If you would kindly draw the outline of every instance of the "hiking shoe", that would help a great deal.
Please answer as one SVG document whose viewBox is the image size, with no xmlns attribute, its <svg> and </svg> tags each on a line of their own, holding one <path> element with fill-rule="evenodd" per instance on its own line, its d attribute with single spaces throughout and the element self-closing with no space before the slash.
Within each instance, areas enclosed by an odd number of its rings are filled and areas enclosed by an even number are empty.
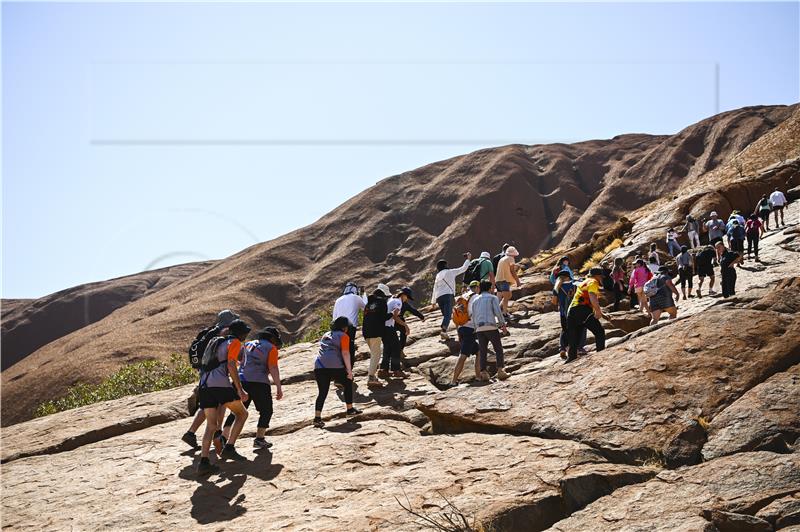
<svg viewBox="0 0 800 532">
<path fill-rule="evenodd" d="M 377 378 L 386 380 L 389 376 L 389 371 L 385 369 L 379 369 L 377 373 Z"/>
<path fill-rule="evenodd" d="M 367 386 L 370 389 L 382 388 L 383 384 L 375 377 L 369 377 L 368 381 Z"/>
<path fill-rule="evenodd" d="M 444 341 L 449 341 L 450 339 L 449 335 L 445 332 L 444 331 L 440 332 L 440 338 Z"/>
<path fill-rule="evenodd" d="M 219 467 L 217 465 L 211 464 L 208 458 L 201 458 L 196 470 L 197 474 L 201 476 L 205 476 L 219 472 Z"/>
<path fill-rule="evenodd" d="M 212 441 L 215 453 L 218 455 L 222 452 L 224 448 L 224 444 L 222 442 L 222 431 L 218 430 L 214 434 Z"/>
<path fill-rule="evenodd" d="M 247 458 L 245 456 L 241 455 L 235 450 L 234 445 L 230 444 L 226 444 L 220 456 L 221 458 L 228 459 L 236 461 L 247 461 Z"/>
<path fill-rule="evenodd" d="M 354 416 L 362 413 L 363 412 L 355 408 L 351 408 L 346 411 L 346 415 L 349 416 Z"/>
<path fill-rule="evenodd" d="M 497 371 L 497 378 L 502 381 L 507 379 L 509 378 L 509 374 L 503 369 L 505 368 L 499 368 Z"/>
<path fill-rule="evenodd" d="M 480 380 L 484 382 L 488 382 L 491 378 L 490 373 L 489 375 L 488 371 L 485 370 L 481 372 L 480 376 Z"/>
<path fill-rule="evenodd" d="M 587 352 L 585 349 L 581 348 L 582 349 L 578 349 L 577 354 L 579 356 L 584 356 L 588 353 Z"/>
<path fill-rule="evenodd" d="M 340 382 L 339 384 L 338 382 L 334 384 L 335 388 L 340 391 L 344 389 L 344 387 Z"/>
<path fill-rule="evenodd" d="M 565 365 L 566 363 L 570 363 L 576 360 L 577 360 L 577 356 L 571 356 L 573 357 L 568 356 L 565 361 Z"/>
<path fill-rule="evenodd" d="M 391 377 L 401 379 L 405 379 L 409 377 L 409 374 L 406 373 L 400 370 L 396 371 L 391 372 Z"/>
<path fill-rule="evenodd" d="M 263 438 L 255 438 L 253 443 L 253 447 L 255 448 L 266 449 L 270 448 L 274 445 L 272 443 L 268 442 Z"/>
<path fill-rule="evenodd" d="M 317 428 L 322 428 L 326 425 L 325 424 L 320 417 L 315 417 L 313 421 L 313 426 Z"/>
<path fill-rule="evenodd" d="M 181 440 L 187 444 L 194 449 L 198 449 L 198 444 L 196 434 L 188 431 L 182 436 Z"/>
</svg>

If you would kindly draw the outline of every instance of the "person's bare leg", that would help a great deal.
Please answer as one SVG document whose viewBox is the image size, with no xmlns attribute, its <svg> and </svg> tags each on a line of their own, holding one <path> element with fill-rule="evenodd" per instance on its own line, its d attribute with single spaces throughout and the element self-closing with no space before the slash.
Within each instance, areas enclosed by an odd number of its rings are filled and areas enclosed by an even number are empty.
<svg viewBox="0 0 800 532">
<path fill-rule="evenodd" d="M 207 421 L 205 430 L 202 441 L 201 452 L 201 456 L 206 458 L 209 456 L 210 448 L 217 425 L 217 408 L 205 408 L 205 417 Z"/>
<path fill-rule="evenodd" d="M 503 313 L 508 313 L 508 308 L 511 297 L 511 292 L 507 291 L 502 293 L 502 296 L 501 309 Z"/>
<path fill-rule="evenodd" d="M 453 384 L 457 384 L 459 377 L 463 370 L 465 363 L 466 359 L 466 355 L 459 355 L 457 362 L 455 366 L 453 375 L 451 383 Z"/>
<path fill-rule="evenodd" d="M 709 294 L 712 290 L 713 291 L 714 286 L 715 278 L 712 274 L 709 278 Z"/>
<path fill-rule="evenodd" d="M 203 423 L 205 421 L 206 417 L 204 409 L 198 408 L 188 432 L 196 433 L 199 428 Z"/>
<path fill-rule="evenodd" d="M 671 319 L 673 320 L 677 318 L 677 309 L 676 307 L 672 307 L 666 310 Z"/>
<path fill-rule="evenodd" d="M 230 409 L 235 416 L 235 420 L 230 431 L 230 437 L 227 438 L 227 444 L 233 445 L 241 432 L 248 416 L 248 411 L 244 407 L 241 401 L 233 401 L 225 405 L 226 408 Z"/>
<path fill-rule="evenodd" d="M 660 316 L 662 312 L 661 310 L 653 310 L 651 314 L 652 318 L 650 324 L 651 325 L 658 323 Z"/>
</svg>

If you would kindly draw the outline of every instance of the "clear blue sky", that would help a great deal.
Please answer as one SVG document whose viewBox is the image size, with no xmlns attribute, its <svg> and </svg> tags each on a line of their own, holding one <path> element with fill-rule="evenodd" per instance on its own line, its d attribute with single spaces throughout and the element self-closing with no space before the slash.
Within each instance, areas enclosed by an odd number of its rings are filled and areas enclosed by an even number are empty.
<svg viewBox="0 0 800 532">
<path fill-rule="evenodd" d="M 3 297 L 36 297 L 77 284 L 204 258 L 221 258 L 309 223 L 380 179 L 434 161 L 496 144 L 584 140 L 631 132 L 672 133 L 715 112 L 756 104 L 788 104 L 800 101 L 800 12 L 797 2 L 774 3 L 402 4 L 115 4 L 2 3 L 2 87 Z"/>
</svg>

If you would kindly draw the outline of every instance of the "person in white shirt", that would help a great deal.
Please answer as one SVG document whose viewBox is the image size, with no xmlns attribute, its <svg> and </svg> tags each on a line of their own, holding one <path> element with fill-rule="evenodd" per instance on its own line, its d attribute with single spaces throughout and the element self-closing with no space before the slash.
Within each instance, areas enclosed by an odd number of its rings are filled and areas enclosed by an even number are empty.
<svg viewBox="0 0 800 532">
<path fill-rule="evenodd" d="M 649 260 L 648 265 L 647 265 L 651 272 L 655 275 L 658 273 L 660 266 L 656 260 L 656 257 L 652 256 L 650 256 L 648 260 Z"/>
<path fill-rule="evenodd" d="M 431 301 L 435 301 L 442 313 L 442 320 L 440 336 L 445 342 L 450 339 L 447 333 L 455 300 L 456 280 L 457 276 L 464 273 L 468 269 L 471 259 L 471 252 L 464 253 L 465 261 L 462 266 L 458 268 L 448 269 L 448 264 L 446 260 L 439 260 L 437 263 L 437 273 L 434 281 Z"/>
<path fill-rule="evenodd" d="M 405 292 L 401 291 L 387 300 L 387 313 L 391 316 L 385 322 L 383 341 L 383 356 L 381 362 L 381 368 L 377 374 L 378 378 L 387 379 L 389 376 L 389 371 L 391 368 L 391 376 L 395 378 L 407 378 L 408 374 L 404 373 L 401 368 L 400 345 L 400 340 L 398 334 L 398 327 L 403 328 L 407 336 L 411 333 L 401 315 L 403 303 L 408 300 L 408 296 Z"/>
<path fill-rule="evenodd" d="M 668 251 L 672 257 L 677 256 L 680 252 L 680 246 L 677 239 L 678 238 L 678 234 L 674 228 L 669 228 L 666 236 L 666 240 Z"/>
<path fill-rule="evenodd" d="M 356 284 L 352 282 L 348 282 L 345 287 L 342 295 L 335 301 L 332 314 L 332 322 L 341 317 L 346 317 L 348 321 L 348 328 L 347 333 L 350 339 L 350 346 L 349 344 L 351 368 L 354 366 L 356 348 L 355 343 L 356 332 L 358 324 L 359 313 L 365 308 L 367 301 L 366 296 L 358 293 L 361 292 Z"/>
<path fill-rule="evenodd" d="M 784 216 L 783 212 L 785 207 L 787 203 L 787 200 L 784 194 L 776 188 L 772 193 L 769 198 L 770 203 L 773 209 L 775 222 L 775 226 L 778 227 L 778 219 L 780 213 L 780 221 L 781 225 L 785 227 Z"/>
</svg>

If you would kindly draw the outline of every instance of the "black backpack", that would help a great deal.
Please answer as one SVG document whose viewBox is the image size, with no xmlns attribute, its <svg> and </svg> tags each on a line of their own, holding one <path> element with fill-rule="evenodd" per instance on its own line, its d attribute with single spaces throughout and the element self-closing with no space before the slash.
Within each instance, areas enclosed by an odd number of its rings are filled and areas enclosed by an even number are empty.
<svg viewBox="0 0 800 532">
<path fill-rule="evenodd" d="M 196 337 L 192 342 L 188 351 L 189 362 L 193 369 L 200 369 L 204 353 L 208 344 L 211 339 L 218 335 L 220 328 L 215 325 L 214 326 L 206 328 L 200 331 Z"/>
<path fill-rule="evenodd" d="M 500 254 L 495 255 L 492 261 L 494 272 L 497 273 L 499 262 L 505 255 L 505 252 L 498 253 Z"/>
<path fill-rule="evenodd" d="M 468 284 L 474 280 L 480 281 L 480 272 L 483 261 L 488 259 L 482 259 L 478 258 L 471 261 L 467 269 L 464 274 L 463 280 L 464 284 Z"/>
<path fill-rule="evenodd" d="M 225 341 L 233 336 L 224 337 L 220 336 L 213 336 L 207 344 L 202 356 L 200 367 L 201 372 L 207 373 L 219 367 L 222 363 L 217 356 L 217 351 L 221 342 Z"/>
<path fill-rule="evenodd" d="M 370 295 L 363 313 L 362 331 L 364 338 L 374 338 L 381 337 L 384 331 L 385 323 L 389 318 L 387 303 L 387 298 L 374 295 Z"/>
</svg>

